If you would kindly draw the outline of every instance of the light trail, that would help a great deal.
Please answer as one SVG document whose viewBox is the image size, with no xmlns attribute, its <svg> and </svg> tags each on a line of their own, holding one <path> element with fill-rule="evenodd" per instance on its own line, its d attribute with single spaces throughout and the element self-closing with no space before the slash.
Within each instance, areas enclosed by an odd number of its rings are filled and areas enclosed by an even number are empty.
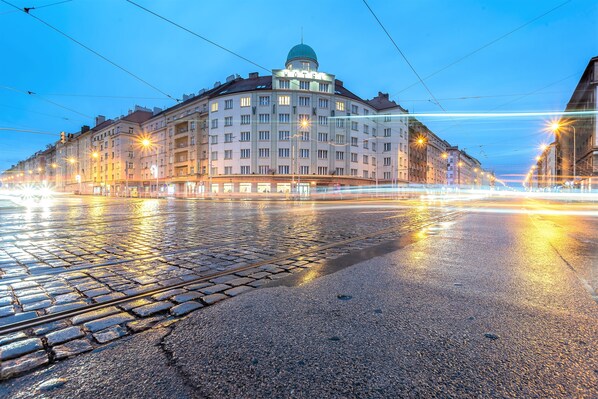
<svg viewBox="0 0 598 399">
<path fill-rule="evenodd" d="M 515 118 L 545 117 L 554 116 L 559 116 L 564 118 L 572 116 L 585 116 L 598 115 L 598 110 L 589 110 L 585 111 L 571 111 L 567 112 L 559 111 L 518 112 L 491 112 L 469 113 L 462 112 L 452 113 L 405 113 L 391 114 L 369 115 L 362 115 L 340 116 L 329 117 L 329 119 L 371 119 L 393 117 L 423 118 L 427 117 L 436 118 Z"/>
</svg>

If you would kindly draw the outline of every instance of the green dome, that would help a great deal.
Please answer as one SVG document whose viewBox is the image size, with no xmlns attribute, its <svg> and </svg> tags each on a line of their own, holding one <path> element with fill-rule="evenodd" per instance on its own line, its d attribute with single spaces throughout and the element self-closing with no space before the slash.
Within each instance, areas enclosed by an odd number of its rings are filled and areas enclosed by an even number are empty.
<svg viewBox="0 0 598 399">
<path fill-rule="evenodd" d="M 317 57 L 315 51 L 309 46 L 305 44 L 301 43 L 301 44 L 296 45 L 290 50 L 288 54 L 286 64 L 294 60 L 301 59 L 306 59 L 311 60 L 318 63 Z"/>
</svg>

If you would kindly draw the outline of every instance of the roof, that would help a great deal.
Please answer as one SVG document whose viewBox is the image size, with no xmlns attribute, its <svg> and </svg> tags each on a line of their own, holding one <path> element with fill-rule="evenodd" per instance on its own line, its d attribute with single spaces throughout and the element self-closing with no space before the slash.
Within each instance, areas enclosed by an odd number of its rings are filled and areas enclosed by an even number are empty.
<svg viewBox="0 0 598 399">
<path fill-rule="evenodd" d="M 305 59 L 311 60 L 318 63 L 317 56 L 314 50 L 309 46 L 305 44 L 301 43 L 301 44 L 296 45 L 290 50 L 288 54 L 286 64 L 294 60 Z"/>
<path fill-rule="evenodd" d="M 122 118 L 120 119 L 122 120 L 131 122 L 136 123 L 141 123 L 146 121 L 153 117 L 153 113 L 150 111 L 137 110 L 133 112 Z"/>
<path fill-rule="evenodd" d="M 219 87 L 210 95 L 210 98 L 219 97 L 217 96 L 225 95 L 242 92 L 258 90 L 272 90 L 272 76 L 260 76 L 262 77 L 248 78 L 249 79 L 238 78 L 232 81 L 228 85 L 226 84 Z"/>
<path fill-rule="evenodd" d="M 364 102 L 364 100 L 343 86 L 343 82 L 337 79 L 335 79 L 335 84 L 334 91 L 335 89 L 335 94 L 339 95 L 353 99 L 363 102 Z"/>
</svg>

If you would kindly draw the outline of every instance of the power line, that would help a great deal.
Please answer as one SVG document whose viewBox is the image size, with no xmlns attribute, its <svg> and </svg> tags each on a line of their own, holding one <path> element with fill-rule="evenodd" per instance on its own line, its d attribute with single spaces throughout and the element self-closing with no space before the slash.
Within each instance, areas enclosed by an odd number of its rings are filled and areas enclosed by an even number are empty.
<svg viewBox="0 0 598 399">
<path fill-rule="evenodd" d="M 418 78 L 420 82 L 428 92 L 435 102 L 442 110 L 446 112 L 446 111 L 439 102 L 428 87 L 404 54 L 399 47 L 385 27 L 369 5 L 366 0 L 362 0 L 378 23 L 392 43 L 397 50 L 411 69 Z"/>
<path fill-rule="evenodd" d="M 32 130 L 26 129 L 13 128 L 5 127 L 0 127 L 0 131 L 5 131 L 22 132 L 34 134 L 56 136 L 56 133 L 47 132 L 43 131 Z"/>
<path fill-rule="evenodd" d="M 56 118 L 68 121 L 74 121 L 68 117 L 49 114 L 44 113 L 36 111 L 28 110 L 21 108 L 3 104 L 0 104 L 0 107 L 10 108 L 13 109 L 27 112 L 45 116 L 50 117 Z"/>
<path fill-rule="evenodd" d="M 215 46 L 241 59 L 270 73 L 271 70 L 231 50 L 191 30 L 151 10 L 138 4 L 131 0 L 125 0 L 135 6 L 175 26 Z"/>
<path fill-rule="evenodd" d="M 32 10 L 35 10 L 48 7 L 65 3 L 69 2 L 74 0 L 62 0 L 64 1 L 54 2 L 56 3 L 47 4 L 35 7 L 36 6 L 30 7 L 25 7 L 21 10 L 22 9 L 13 10 L 0 13 L 0 15 L 12 13 L 22 11 L 28 12 Z"/>
<path fill-rule="evenodd" d="M 568 0 L 549 10 L 527 22 L 489 42 L 476 49 L 452 62 L 443 67 L 436 71 L 426 76 L 423 80 L 426 80 L 434 76 L 447 69 L 464 60 L 486 48 L 494 44 L 503 39 L 527 26 L 571 2 L 573 0 Z M 405 91 L 418 84 L 420 82 L 414 82 L 414 83 L 396 93 L 397 95 Z"/>
<path fill-rule="evenodd" d="M 62 93 L 44 93 L 45 96 L 75 97 L 96 98 L 122 99 L 128 99 L 151 100 L 163 100 L 168 98 L 166 97 L 157 97 L 135 96 L 127 96 L 105 95 L 82 94 Z"/>
<path fill-rule="evenodd" d="M 28 95 L 33 96 L 51 104 L 82 116 L 86 118 L 93 118 L 90 116 L 82 113 L 78 111 L 60 104 L 48 99 L 47 99 L 32 91 L 26 91 L 6 86 L 4 86 L 0 85 L 0 89 L 4 89 L 6 90 L 13 91 L 21 93 Z"/>
<path fill-rule="evenodd" d="M 21 10 L 25 13 L 58 33 L 82 47 L 92 53 L 114 66 L 121 70 L 148 86 L 166 96 L 174 101 L 179 102 L 180 100 L 173 97 L 150 83 L 127 69 L 117 64 L 98 52 L 89 47 L 71 36 L 50 24 L 38 17 L 28 12 L 29 11 Z M 6 0 L 0 0 L 0 1 L 13 7 L 20 10 L 17 6 L 11 3 Z"/>
</svg>

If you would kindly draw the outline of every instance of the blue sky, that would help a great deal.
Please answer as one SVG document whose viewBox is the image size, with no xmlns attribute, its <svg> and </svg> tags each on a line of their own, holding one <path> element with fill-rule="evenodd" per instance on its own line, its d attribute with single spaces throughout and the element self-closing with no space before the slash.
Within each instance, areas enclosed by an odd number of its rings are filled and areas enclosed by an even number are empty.
<svg viewBox="0 0 598 399">
<path fill-rule="evenodd" d="M 444 109 L 451 112 L 506 111 L 563 111 L 590 58 L 598 54 L 598 3 L 594 0 L 443 1 L 439 0 L 397 1 L 367 0 L 370 5 L 421 77 L 425 77 L 562 4 L 559 8 L 425 81 Z M 142 5 L 269 69 L 282 68 L 289 49 L 300 41 L 302 28 L 305 42 L 315 49 L 322 71 L 334 74 L 351 90 L 363 98 L 372 98 L 379 91 L 385 92 L 411 112 L 442 112 L 428 93 L 415 76 L 361 0 L 284 2 L 252 1 L 135 0 Z M 50 135 L 0 130 L 0 171 L 58 139 L 60 131 L 78 131 L 81 125 L 92 125 L 95 115 L 120 116 L 137 104 L 150 107 L 174 105 L 173 101 L 43 25 L 38 21 L 0 1 L 0 45 L 3 55 L 0 65 L 0 127 L 54 133 Z M 245 76 L 259 68 L 149 14 L 124 0 L 74 0 L 30 11 L 34 14 L 174 97 L 206 88 L 234 73 Z M 472 154 L 499 176 L 526 173 L 541 143 L 552 140 L 542 129 L 546 118 L 474 121 L 440 117 L 421 120 L 442 138 Z M 35 1 L 7 0 L 20 7 L 44 6 L 61 0 Z M 31 96 L 8 88 L 38 93 Z"/>
</svg>

